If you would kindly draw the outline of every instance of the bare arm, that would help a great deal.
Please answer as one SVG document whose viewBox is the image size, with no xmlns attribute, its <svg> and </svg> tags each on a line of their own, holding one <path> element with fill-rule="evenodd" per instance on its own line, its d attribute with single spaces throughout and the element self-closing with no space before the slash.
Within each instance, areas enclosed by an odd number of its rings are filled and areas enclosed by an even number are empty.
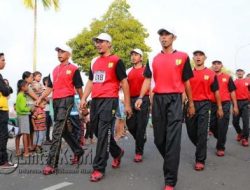
<svg viewBox="0 0 250 190">
<path fill-rule="evenodd" d="M 188 99 L 188 117 L 193 117 L 195 113 L 194 103 L 192 97 L 192 91 L 191 86 L 189 80 L 188 80 L 184 82 L 186 95 Z"/>
<path fill-rule="evenodd" d="M 93 81 L 89 80 L 88 81 L 85 88 L 81 99 L 80 108 L 82 109 L 86 109 L 87 101 L 87 99 L 90 94 L 92 90 L 93 85 Z"/>
<path fill-rule="evenodd" d="M 76 90 L 80 98 L 81 99 L 83 95 L 83 91 L 82 88 L 76 88 Z"/>
<path fill-rule="evenodd" d="M 151 78 L 145 78 L 143 82 L 139 98 L 137 100 L 135 103 L 135 107 L 137 110 L 141 110 L 140 109 L 142 103 L 142 99 L 147 92 L 150 88 L 151 80 Z"/>
<path fill-rule="evenodd" d="M 37 99 L 36 104 L 37 106 L 41 101 L 41 100 L 45 98 L 51 93 L 53 89 L 49 87 L 47 87 L 40 97 Z"/>
<path fill-rule="evenodd" d="M 217 116 L 218 118 L 222 118 L 223 116 L 223 111 L 222 107 L 221 100 L 219 92 L 219 90 L 217 90 L 213 93 L 215 93 L 215 97 L 217 106 Z"/>
<path fill-rule="evenodd" d="M 132 109 L 130 103 L 130 98 L 129 85 L 127 79 L 128 78 L 124 78 L 121 82 L 120 80 L 121 87 L 123 91 L 124 95 L 124 100 L 125 112 L 126 112 L 128 117 L 130 117 L 132 114 Z"/>
<path fill-rule="evenodd" d="M 233 113 L 234 115 L 238 115 L 239 112 L 238 107 L 236 96 L 235 91 L 233 91 L 230 93 L 233 106 Z"/>
</svg>

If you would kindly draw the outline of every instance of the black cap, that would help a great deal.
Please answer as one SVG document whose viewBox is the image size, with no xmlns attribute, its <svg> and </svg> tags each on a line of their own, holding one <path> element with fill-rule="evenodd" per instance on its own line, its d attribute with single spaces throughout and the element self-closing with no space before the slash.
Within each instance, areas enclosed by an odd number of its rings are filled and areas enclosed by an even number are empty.
<svg viewBox="0 0 250 190">
<path fill-rule="evenodd" d="M 194 56 L 195 54 L 200 53 L 200 54 L 205 55 L 205 53 L 201 50 L 195 50 L 193 53 Z"/>
</svg>

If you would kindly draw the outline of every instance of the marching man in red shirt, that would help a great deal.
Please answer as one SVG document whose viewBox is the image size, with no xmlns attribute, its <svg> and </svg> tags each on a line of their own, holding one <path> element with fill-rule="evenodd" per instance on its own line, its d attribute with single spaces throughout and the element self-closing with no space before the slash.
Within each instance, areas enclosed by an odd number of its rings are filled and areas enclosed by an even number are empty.
<svg viewBox="0 0 250 190">
<path fill-rule="evenodd" d="M 216 150 L 217 149 L 216 155 L 219 156 L 224 156 L 225 147 L 226 139 L 228 128 L 230 116 L 230 111 L 231 103 L 232 101 L 233 109 L 233 114 L 236 115 L 239 113 L 238 109 L 235 91 L 236 89 L 235 85 L 231 76 L 227 74 L 222 72 L 223 65 L 221 61 L 217 60 L 216 60 L 212 62 L 212 68 L 213 70 L 216 74 L 219 86 L 219 91 L 221 99 L 223 112 L 224 112 L 224 116 L 221 119 L 216 116 L 217 108 L 216 99 L 215 101 L 215 96 L 212 96 L 212 100 L 210 118 L 210 129 L 214 135 L 214 136 L 217 140 Z"/>
<path fill-rule="evenodd" d="M 195 111 L 192 99 L 192 95 L 189 80 L 193 75 L 188 55 L 185 53 L 173 49 L 173 43 L 176 39 L 176 33 L 174 29 L 168 28 L 163 28 L 158 30 L 159 40 L 162 46 L 162 51 L 156 55 L 151 63 L 147 64 L 144 73 L 145 78 L 142 87 L 140 94 L 135 104 L 136 109 L 142 109 L 144 95 L 148 96 L 147 94 L 151 84 L 151 79 L 154 84 L 153 93 L 152 118 L 154 133 L 154 142 L 164 160 L 163 168 L 165 180 L 165 190 L 173 190 L 177 180 L 178 171 L 180 156 L 182 121 L 183 114 L 182 107 L 182 95 L 185 90 L 189 101 L 189 116 L 192 117 Z"/>
<path fill-rule="evenodd" d="M 128 119 L 126 121 L 127 126 L 130 133 L 131 133 L 135 140 L 135 154 L 134 161 L 137 162 L 141 162 L 144 148 L 144 145 L 146 141 L 146 127 L 148 122 L 149 114 L 150 101 L 149 96 L 149 92 L 147 92 L 145 96 L 143 98 L 143 102 L 140 110 L 136 110 L 134 106 L 136 101 L 140 95 L 140 91 L 144 80 L 145 79 L 143 75 L 145 68 L 146 67 L 142 64 L 143 58 L 143 52 L 139 49 L 133 49 L 130 54 L 131 56 L 131 63 L 134 65 L 127 70 L 127 71 L 129 87 L 130 87 L 130 92 L 131 104 L 133 108 L 133 115 Z"/>
<path fill-rule="evenodd" d="M 250 83 L 247 79 L 243 78 L 245 73 L 244 70 L 240 69 L 236 70 L 237 79 L 234 82 L 236 86 L 236 97 L 239 110 L 239 114 L 234 116 L 233 117 L 233 125 L 237 133 L 237 135 L 236 140 L 240 142 L 241 141 L 242 146 L 249 146 L 248 140 L 249 134 L 249 121 L 248 102 L 248 97 L 250 89 Z M 241 129 L 239 121 L 242 116 L 243 129 Z"/>
<path fill-rule="evenodd" d="M 79 144 L 72 136 L 65 126 L 66 126 L 68 116 L 74 103 L 74 99 L 75 91 L 82 97 L 82 88 L 83 84 L 79 69 L 68 61 L 71 55 L 71 48 L 64 44 L 63 44 L 55 48 L 56 52 L 57 50 L 58 59 L 60 63 L 53 71 L 49 76 L 48 84 L 46 89 L 36 102 L 39 104 L 41 100 L 48 96 L 52 92 L 54 115 L 55 121 L 53 133 L 52 144 L 49 153 L 47 161 L 47 166 L 44 167 L 43 172 L 44 175 L 48 175 L 56 172 L 58 166 L 58 162 L 60 154 L 61 142 L 61 138 L 63 137 L 70 147 L 74 153 L 75 158 L 71 162 L 77 163 L 84 152 Z"/>
<path fill-rule="evenodd" d="M 91 92 L 92 99 L 90 113 L 90 124 L 93 128 L 98 140 L 97 142 L 96 153 L 93 163 L 93 171 L 90 177 L 90 181 L 95 182 L 101 180 L 104 176 L 108 158 L 110 152 L 113 158 L 112 167 L 115 169 L 120 167 L 121 159 L 124 154 L 124 150 L 119 147 L 114 139 L 112 131 L 115 118 L 115 113 L 118 106 L 118 93 L 120 84 L 124 93 L 124 100 L 125 110 L 127 114 L 127 118 L 131 116 L 132 112 L 130 104 L 130 100 L 129 89 L 125 67 L 123 61 L 117 56 L 111 53 L 112 44 L 111 46 L 112 39 L 110 35 L 106 33 L 102 33 L 93 39 L 97 50 L 100 55 L 92 60 L 89 74 L 89 78 L 80 105 L 82 109 L 86 109 L 87 99 Z"/>
<path fill-rule="evenodd" d="M 211 107 L 211 99 L 212 93 L 214 93 L 218 109 L 217 110 L 217 116 L 222 119 L 223 115 L 223 112 L 220 98 L 217 78 L 214 72 L 203 65 L 206 59 L 205 53 L 201 50 L 193 51 L 193 59 L 195 63 L 195 67 L 193 71 L 194 77 L 190 79 L 190 83 L 192 90 L 192 95 L 195 107 L 196 112 L 194 117 L 190 118 L 187 117 L 186 120 L 187 132 L 189 137 L 192 142 L 196 147 L 196 151 L 195 155 L 196 159 L 195 170 L 199 171 L 203 170 L 205 166 L 205 162 L 207 154 L 207 138 L 209 118 L 209 111 Z"/>
</svg>

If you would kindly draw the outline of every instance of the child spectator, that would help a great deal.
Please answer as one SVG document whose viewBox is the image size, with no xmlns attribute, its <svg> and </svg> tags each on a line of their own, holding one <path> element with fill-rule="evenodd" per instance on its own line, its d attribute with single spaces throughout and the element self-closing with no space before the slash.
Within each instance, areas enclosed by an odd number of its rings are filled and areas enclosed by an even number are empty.
<svg viewBox="0 0 250 190">
<path fill-rule="evenodd" d="M 29 134 L 30 134 L 29 117 L 31 109 L 32 108 L 27 105 L 27 101 L 25 93 L 26 92 L 28 91 L 28 83 L 24 80 L 19 80 L 17 84 L 18 93 L 16 101 L 16 102 L 17 122 L 19 127 L 20 134 L 16 136 L 16 156 L 20 156 L 21 155 L 20 146 L 20 140 L 21 136 L 23 136 L 23 140 L 24 152 L 23 156 L 26 157 L 30 156 L 29 155 L 29 151 L 28 146 L 29 146 L 28 142 Z"/>
<path fill-rule="evenodd" d="M 45 109 L 47 103 L 45 99 L 43 99 L 35 109 L 33 114 L 32 117 L 32 122 L 34 129 L 34 140 L 33 138 L 34 145 L 33 150 L 37 151 L 35 152 L 38 153 L 42 153 L 42 144 L 45 138 L 46 126 L 46 114 L 44 109 Z"/>
<path fill-rule="evenodd" d="M 33 83 L 32 81 L 31 86 L 35 94 L 39 97 L 41 95 L 44 90 L 44 86 L 40 83 L 41 81 L 42 74 L 38 71 L 35 71 L 33 74 Z"/>
<path fill-rule="evenodd" d="M 52 125 L 53 124 L 52 119 L 50 113 L 50 101 L 52 98 L 51 94 L 46 98 L 47 102 L 47 103 L 44 110 L 45 110 L 46 116 L 46 140 L 44 144 L 47 144 L 48 145 L 52 143 L 52 141 L 50 137 L 50 128 Z M 43 80 L 43 84 L 45 88 L 47 87 L 48 83 L 48 77 L 44 77 Z"/>
</svg>

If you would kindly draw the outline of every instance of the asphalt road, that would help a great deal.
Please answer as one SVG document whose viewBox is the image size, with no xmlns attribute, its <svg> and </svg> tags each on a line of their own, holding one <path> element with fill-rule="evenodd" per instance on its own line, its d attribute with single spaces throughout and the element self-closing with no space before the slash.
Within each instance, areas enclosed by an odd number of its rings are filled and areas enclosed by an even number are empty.
<svg viewBox="0 0 250 190">
<path fill-rule="evenodd" d="M 125 150 L 125 154 L 122 160 L 121 168 L 117 169 L 112 169 L 110 165 L 111 157 L 109 160 L 105 177 L 102 181 L 95 183 L 89 182 L 89 174 L 92 168 L 91 166 L 95 150 L 95 145 L 89 145 L 85 146 L 86 152 L 79 167 L 70 165 L 69 160 L 72 154 L 68 149 L 67 145 L 63 143 L 63 148 L 60 160 L 59 171 L 57 175 L 43 176 L 41 170 L 45 163 L 46 157 L 36 156 L 25 160 L 21 158 L 17 170 L 10 174 L 0 174 L 0 190 L 53 190 L 57 189 L 64 190 L 68 189 L 73 190 L 135 190 L 163 190 L 164 184 L 162 165 L 163 161 L 153 142 L 152 128 L 147 128 L 148 140 L 145 149 L 144 159 L 142 163 L 133 163 L 134 149 L 134 141 L 130 135 L 126 138 L 122 139 L 119 143 Z M 233 128 L 229 129 L 226 153 L 225 157 L 217 157 L 215 154 L 215 146 L 216 142 L 213 137 L 209 137 L 208 142 L 208 157 L 206 163 L 206 167 L 204 171 L 198 172 L 193 170 L 195 148 L 188 139 L 185 127 L 183 125 L 181 158 L 177 185 L 176 190 L 250 190 L 250 151 L 249 147 L 242 147 L 235 139 L 235 132 Z M 13 149 L 13 139 L 9 143 L 9 149 Z"/>
</svg>

